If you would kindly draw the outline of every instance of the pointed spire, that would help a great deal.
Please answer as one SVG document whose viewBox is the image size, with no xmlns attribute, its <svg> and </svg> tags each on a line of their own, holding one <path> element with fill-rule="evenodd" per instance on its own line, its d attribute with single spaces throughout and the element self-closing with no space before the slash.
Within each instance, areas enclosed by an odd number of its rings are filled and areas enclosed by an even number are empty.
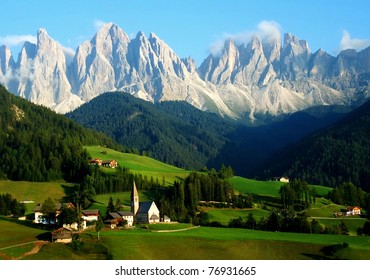
<svg viewBox="0 0 370 280">
<path fill-rule="evenodd" d="M 134 217 L 139 209 L 139 197 L 135 181 L 133 181 L 133 185 L 131 195 L 131 211 L 134 215 Z"/>
</svg>

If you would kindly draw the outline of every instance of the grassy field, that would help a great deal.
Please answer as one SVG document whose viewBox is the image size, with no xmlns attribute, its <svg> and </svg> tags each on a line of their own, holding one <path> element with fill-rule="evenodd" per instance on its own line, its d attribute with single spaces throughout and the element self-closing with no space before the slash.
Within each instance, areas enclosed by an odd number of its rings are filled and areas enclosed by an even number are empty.
<svg viewBox="0 0 370 280">
<path fill-rule="evenodd" d="M 265 196 L 278 197 L 280 188 L 284 183 L 275 181 L 259 181 L 251 179 L 236 176 L 228 180 L 234 189 L 242 193 L 252 193 L 261 196 Z M 312 185 L 316 190 L 318 196 L 325 196 L 332 189 L 328 187 Z"/>
<path fill-rule="evenodd" d="M 68 183 L 62 182 L 30 182 L 18 181 L 0 180 L 0 194 L 9 193 L 15 198 L 19 201 L 27 201 L 26 206 L 26 214 L 32 213 L 32 209 L 36 206 L 37 203 L 41 203 L 49 197 L 55 200 L 61 200 L 65 195 L 66 189 L 70 188 L 74 185 Z"/>
<path fill-rule="evenodd" d="M 269 213 L 268 211 L 254 208 L 255 209 L 228 209 L 208 208 L 204 208 L 203 210 L 208 213 L 210 222 L 217 221 L 221 223 L 223 225 L 227 226 L 230 220 L 232 219 L 236 219 L 240 217 L 242 217 L 244 221 L 250 213 L 252 213 L 255 220 L 259 221 L 261 217 L 267 217 Z"/>
<path fill-rule="evenodd" d="M 347 242 L 349 246 L 348 250 L 351 254 L 351 258 L 356 259 L 370 259 L 370 239 L 367 237 L 360 237 L 325 235 L 282 233 L 256 231 L 241 229 L 213 228 L 202 227 L 178 232 L 152 232 L 144 230 L 112 231 L 105 231 L 101 233 L 102 239 L 104 243 L 108 247 L 113 259 L 280 259 L 284 260 L 297 259 L 319 259 L 324 257 L 320 251 L 323 246 Z M 346 254 L 342 252 L 341 258 L 346 258 Z"/>
<path fill-rule="evenodd" d="M 36 228 L 28 226 L 29 223 L 20 221 L 13 219 L 8 219 L 0 216 L 0 259 L 8 259 L 18 257 L 32 249 L 34 245 L 27 243 L 38 241 L 41 236 L 47 232 L 46 230 Z M 25 245 L 14 247 L 12 246 L 23 244 Z"/>
<path fill-rule="evenodd" d="M 164 176 L 166 184 L 172 184 L 176 180 L 187 177 L 186 176 L 191 172 L 186 170 L 172 166 L 148 157 L 134 154 L 125 153 L 117 152 L 117 151 L 99 146 L 86 146 L 85 148 L 92 157 L 93 158 L 100 158 L 104 160 L 113 159 L 118 162 L 119 166 L 123 166 L 129 168 L 132 173 L 145 175 L 149 178 L 152 177 L 162 182 Z M 109 171 L 113 172 L 114 170 L 109 169 L 105 169 L 108 173 Z"/>
<path fill-rule="evenodd" d="M 158 260 L 171 259 L 175 260 L 198 259 L 210 260 L 215 259 L 272 259 L 286 260 L 307 259 L 338 258 L 345 259 L 370 259 L 370 237 L 286 233 L 257 231 L 241 229 L 198 227 L 192 227 L 188 224 L 163 224 L 161 225 L 151 225 L 148 230 L 141 229 L 123 230 L 110 230 L 106 228 L 100 233 L 101 241 L 96 243 L 97 234 L 94 230 L 83 233 L 80 238 L 84 244 L 78 251 L 72 249 L 70 245 L 51 243 L 44 245 L 37 254 L 26 257 L 26 259 L 60 260 L 67 259 L 87 259 L 113 259 L 117 260 L 132 259 L 154 259 Z M 45 234 L 44 230 L 34 228 L 26 224 L 1 218 L 0 223 L 1 228 L 0 235 L 0 249 L 9 246 L 38 240 L 38 236 Z M 8 259 L 12 256 L 18 256 L 31 249 L 31 244 L 10 249 L 0 250 L 0 259 Z M 324 246 L 344 243 L 348 243 L 349 247 L 330 257 L 324 256 L 321 250 Z M 171 231 L 167 232 L 159 232 L 167 229 Z M 179 232 L 178 229 L 186 229 Z"/>
</svg>

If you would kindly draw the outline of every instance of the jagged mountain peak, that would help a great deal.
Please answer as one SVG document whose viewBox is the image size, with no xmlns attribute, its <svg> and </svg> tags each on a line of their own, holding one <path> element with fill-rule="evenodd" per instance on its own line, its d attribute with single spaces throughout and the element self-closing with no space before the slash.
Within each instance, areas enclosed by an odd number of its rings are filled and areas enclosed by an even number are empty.
<svg viewBox="0 0 370 280">
<path fill-rule="evenodd" d="M 54 108 L 60 112 L 68 111 L 85 102 L 105 92 L 118 90 L 128 92 L 133 95 L 154 102 L 166 100 L 183 100 L 203 110 L 207 110 L 234 117 L 249 115 L 252 120 L 256 114 L 277 114 L 294 112 L 314 105 L 331 104 L 349 104 L 360 86 L 369 85 L 370 67 L 368 52 L 345 51 L 334 57 L 320 50 L 312 54 L 307 42 L 290 33 L 285 34 L 282 42 L 279 34 L 258 34 L 250 38 L 250 42 L 241 44 L 236 38 L 229 38 L 217 54 L 210 54 L 197 69 L 194 60 L 189 58 L 181 59 L 169 45 L 152 31 L 148 37 L 140 30 L 133 40 L 117 25 L 111 22 L 102 26 L 91 39 L 78 46 L 70 63 L 66 63 L 67 59 L 62 46 L 48 35 L 46 30 L 42 28 L 37 32 L 37 45 L 26 42 L 20 52 L 17 65 L 12 66 L 11 54 L 5 47 L 0 50 L 1 71 L 0 76 L 1 81 L 14 92 L 35 102 Z"/>
<path fill-rule="evenodd" d="M 306 40 L 302 40 L 300 39 L 296 36 L 290 33 L 285 33 L 284 36 L 284 41 L 283 48 L 286 48 L 290 46 L 296 49 L 298 49 L 302 51 L 306 51 L 310 52 L 308 44 Z"/>
</svg>

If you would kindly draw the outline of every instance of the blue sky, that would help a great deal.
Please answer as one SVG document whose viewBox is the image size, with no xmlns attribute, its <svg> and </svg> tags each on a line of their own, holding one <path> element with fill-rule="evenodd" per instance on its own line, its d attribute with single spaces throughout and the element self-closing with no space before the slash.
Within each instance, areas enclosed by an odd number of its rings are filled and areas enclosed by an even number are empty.
<svg viewBox="0 0 370 280">
<path fill-rule="evenodd" d="M 308 42 L 310 48 L 314 52 L 321 48 L 335 56 L 342 48 L 353 48 L 362 49 L 370 44 L 370 0 L 335 0 L 331 1 L 319 0 L 306 1 L 290 0 L 270 0 L 266 1 L 230 0 L 223 1 L 211 0 L 186 0 L 180 1 L 158 0 L 154 1 L 144 0 L 138 1 L 128 0 L 84 0 L 74 1 L 19 0 L 15 1 L 3 1 L 0 5 L 2 11 L 0 33 L 0 45 L 5 43 L 12 48 L 15 59 L 24 39 L 34 40 L 38 29 L 45 28 L 50 36 L 64 46 L 75 50 L 80 43 L 93 37 L 101 23 L 108 22 L 114 22 L 124 30 L 130 37 L 135 36 L 137 32 L 141 31 L 147 34 L 154 32 L 163 40 L 181 57 L 193 56 L 198 65 L 204 60 L 211 50 L 215 51 L 223 40 L 230 37 L 245 41 L 251 34 L 269 32 L 291 33 Z"/>
</svg>

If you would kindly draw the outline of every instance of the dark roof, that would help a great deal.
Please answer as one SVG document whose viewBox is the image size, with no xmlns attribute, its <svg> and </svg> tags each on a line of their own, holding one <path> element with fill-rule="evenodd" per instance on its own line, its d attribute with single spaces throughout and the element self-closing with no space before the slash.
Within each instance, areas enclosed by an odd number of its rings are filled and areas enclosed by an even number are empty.
<svg viewBox="0 0 370 280">
<path fill-rule="evenodd" d="M 118 219 L 122 217 L 117 213 L 115 212 L 109 212 L 105 218 L 106 219 L 112 218 L 113 219 Z"/>
<path fill-rule="evenodd" d="M 56 208 L 57 212 L 59 210 L 61 210 L 62 206 L 71 207 L 75 208 L 73 204 L 70 202 L 68 203 L 55 203 Z M 42 204 L 41 203 L 39 204 L 33 208 L 33 211 L 36 212 L 41 212 L 42 208 Z"/>
<path fill-rule="evenodd" d="M 104 160 L 103 159 L 102 164 L 109 164 L 113 162 L 117 162 L 114 160 Z"/>
<path fill-rule="evenodd" d="M 138 213 L 147 213 L 154 202 L 155 201 L 150 201 L 148 202 L 140 202 L 139 205 Z"/>
<path fill-rule="evenodd" d="M 52 235 L 53 239 L 70 239 L 72 236 L 72 230 L 67 228 L 60 228 L 52 232 Z"/>
<path fill-rule="evenodd" d="M 128 211 L 118 211 L 117 213 L 121 216 L 133 216 L 133 213 Z"/>
<path fill-rule="evenodd" d="M 99 211 L 100 213 L 99 209 L 85 209 L 87 210 L 82 210 L 82 214 L 85 215 L 99 215 Z"/>
</svg>

